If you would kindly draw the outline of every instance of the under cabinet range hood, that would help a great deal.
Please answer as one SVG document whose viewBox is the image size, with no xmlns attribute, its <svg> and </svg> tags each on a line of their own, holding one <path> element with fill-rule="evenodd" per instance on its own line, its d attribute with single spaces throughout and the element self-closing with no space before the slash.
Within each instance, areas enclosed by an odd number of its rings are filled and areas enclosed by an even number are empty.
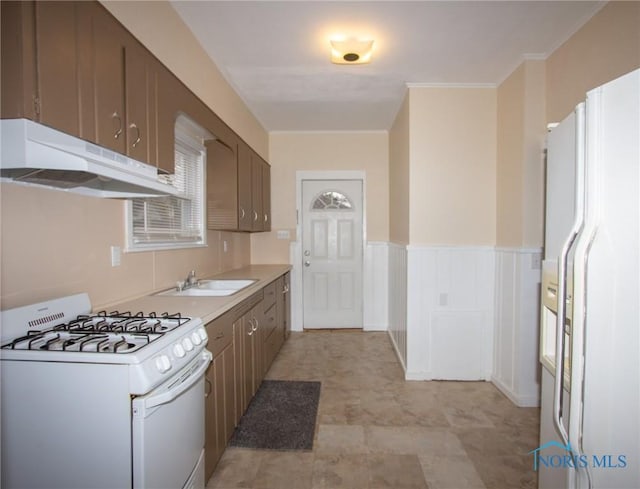
<svg viewBox="0 0 640 489">
<path fill-rule="evenodd" d="M 0 174 L 2 180 L 25 184 L 44 186 L 81 194 L 105 198 L 124 198 L 154 197 L 171 195 L 180 197 L 180 192 L 173 186 L 159 181 L 156 167 L 141 162 L 38 123 L 25 119 L 0 119 Z"/>
</svg>

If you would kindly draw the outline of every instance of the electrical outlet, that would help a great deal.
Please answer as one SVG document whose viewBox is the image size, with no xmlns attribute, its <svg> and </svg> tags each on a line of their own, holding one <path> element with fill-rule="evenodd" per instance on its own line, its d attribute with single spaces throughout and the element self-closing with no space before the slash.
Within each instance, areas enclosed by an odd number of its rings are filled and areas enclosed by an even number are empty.
<svg viewBox="0 0 640 489">
<path fill-rule="evenodd" d="M 278 230 L 277 233 L 277 239 L 282 240 L 289 240 L 290 238 L 290 231 L 288 230 Z"/>
<path fill-rule="evenodd" d="M 110 250 L 111 254 L 111 265 L 112 267 L 116 267 L 121 265 L 121 248 L 118 246 L 111 246 Z"/>
</svg>

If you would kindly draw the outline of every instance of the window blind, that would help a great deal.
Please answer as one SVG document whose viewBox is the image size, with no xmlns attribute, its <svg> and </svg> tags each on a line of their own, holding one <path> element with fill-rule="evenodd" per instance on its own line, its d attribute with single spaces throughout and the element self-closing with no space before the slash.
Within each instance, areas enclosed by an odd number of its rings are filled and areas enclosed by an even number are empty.
<svg viewBox="0 0 640 489">
<path fill-rule="evenodd" d="M 173 175 L 166 176 L 166 181 L 178 189 L 184 198 L 170 196 L 157 198 L 134 199 L 132 203 L 132 244 L 142 247 L 146 245 L 171 245 L 204 243 L 204 194 L 203 190 L 204 180 L 204 161 L 205 149 L 200 142 L 186 134 L 176 125 L 175 156 L 175 170 Z"/>
</svg>

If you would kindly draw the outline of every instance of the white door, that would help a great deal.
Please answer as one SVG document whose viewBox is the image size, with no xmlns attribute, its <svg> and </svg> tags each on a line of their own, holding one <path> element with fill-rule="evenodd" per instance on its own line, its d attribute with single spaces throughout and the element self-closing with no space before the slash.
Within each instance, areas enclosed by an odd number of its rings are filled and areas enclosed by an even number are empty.
<svg viewBox="0 0 640 489">
<path fill-rule="evenodd" d="M 302 232 L 303 328 L 362 328 L 363 201 L 361 180 L 302 180 Z"/>
</svg>

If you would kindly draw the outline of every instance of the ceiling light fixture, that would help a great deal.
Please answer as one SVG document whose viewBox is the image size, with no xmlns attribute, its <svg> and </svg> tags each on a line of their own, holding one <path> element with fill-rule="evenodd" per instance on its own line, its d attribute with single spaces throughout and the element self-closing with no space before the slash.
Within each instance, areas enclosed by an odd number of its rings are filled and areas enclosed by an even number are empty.
<svg viewBox="0 0 640 489">
<path fill-rule="evenodd" d="M 350 38 L 352 39 L 338 40 L 331 40 L 331 62 L 338 64 L 359 64 L 370 63 L 374 40 L 361 40 Z"/>
</svg>

